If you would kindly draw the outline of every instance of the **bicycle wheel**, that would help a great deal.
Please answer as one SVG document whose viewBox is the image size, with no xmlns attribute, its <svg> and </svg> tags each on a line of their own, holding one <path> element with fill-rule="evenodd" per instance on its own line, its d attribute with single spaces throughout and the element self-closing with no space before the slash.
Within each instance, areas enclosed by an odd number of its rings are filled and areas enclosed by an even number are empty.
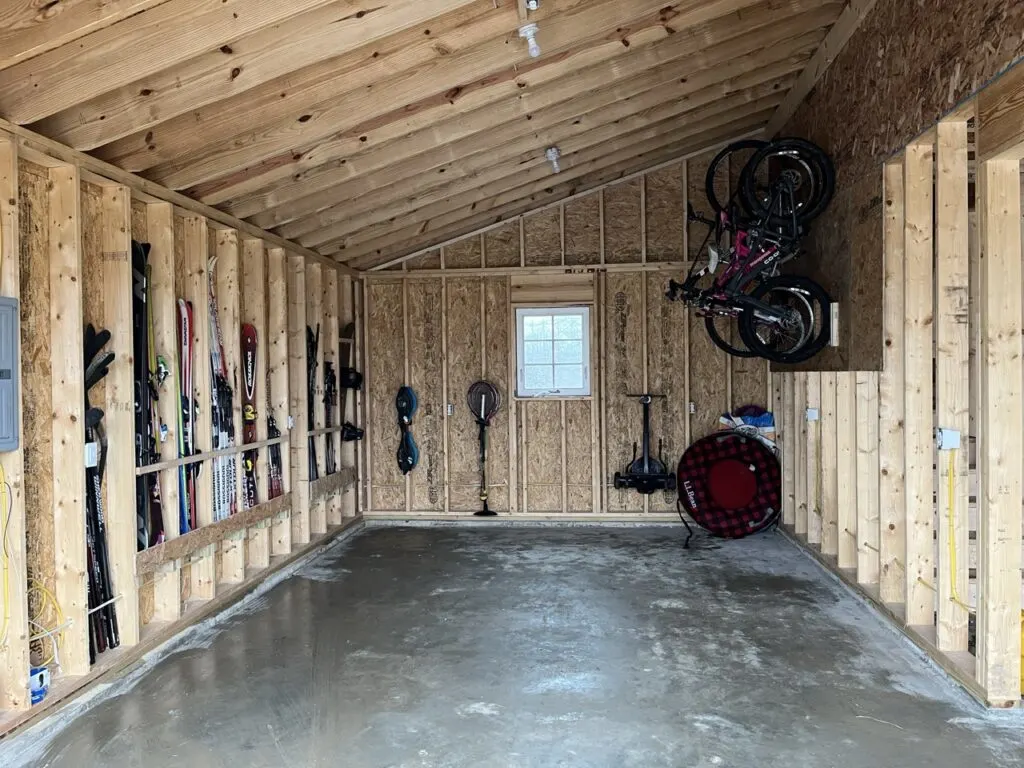
<svg viewBox="0 0 1024 768">
<path fill-rule="evenodd" d="M 771 223 L 783 225 L 790 221 L 794 211 L 798 222 L 805 223 L 817 217 L 827 208 L 834 194 L 835 182 L 835 168 L 829 156 L 813 143 L 797 138 L 775 140 L 763 147 L 751 158 L 741 175 L 740 193 L 744 203 L 755 215 L 767 217 Z M 774 200 L 781 179 L 788 180 L 793 193 L 792 203 L 784 199 Z"/>
<path fill-rule="evenodd" d="M 720 214 L 726 207 L 733 195 L 742 203 L 742 195 L 735 195 L 729 176 L 729 166 L 725 161 L 734 153 L 752 150 L 756 151 L 762 149 L 767 143 L 763 141 L 750 139 L 738 141 L 728 145 L 719 152 L 711 162 L 705 177 L 705 191 L 709 202 L 716 214 Z M 723 201 L 718 196 L 716 190 L 720 188 L 728 189 L 730 198 Z"/>
<path fill-rule="evenodd" d="M 747 358 L 758 357 L 757 353 L 750 351 L 742 342 L 736 319 L 721 315 L 707 315 L 705 319 L 706 329 L 709 337 L 715 345 L 730 355 L 739 358 Z"/>
<path fill-rule="evenodd" d="M 783 275 L 763 282 L 754 289 L 751 296 L 775 308 L 786 311 L 786 320 L 781 323 L 760 317 L 753 311 L 744 311 L 739 320 L 740 335 L 745 345 L 754 353 L 772 362 L 794 364 L 806 361 L 821 351 L 831 338 L 831 298 L 822 287 L 808 278 L 791 275 Z"/>
</svg>

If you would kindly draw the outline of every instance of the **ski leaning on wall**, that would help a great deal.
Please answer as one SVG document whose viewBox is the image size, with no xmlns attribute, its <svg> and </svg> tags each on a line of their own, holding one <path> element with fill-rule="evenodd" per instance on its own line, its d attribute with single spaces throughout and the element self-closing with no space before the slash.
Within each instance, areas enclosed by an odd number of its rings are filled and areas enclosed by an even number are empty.
<svg viewBox="0 0 1024 768">
<path fill-rule="evenodd" d="M 242 408 L 243 422 L 243 443 L 247 444 L 257 442 L 255 394 L 256 380 L 257 330 L 252 324 L 243 324 L 241 331 L 241 340 L 243 367 Z M 258 451 L 252 450 L 244 453 L 243 457 L 244 479 L 244 495 L 243 500 L 246 508 L 252 508 L 258 504 L 258 487 L 256 466 Z"/>
<path fill-rule="evenodd" d="M 315 420 L 313 403 L 315 402 L 317 360 L 320 332 L 319 322 L 314 333 L 313 327 L 307 326 L 307 401 L 308 405 L 307 428 L 310 433 L 308 439 L 309 471 L 309 480 L 315 480 L 319 478 L 315 436 L 311 433 L 315 430 Z"/>
<path fill-rule="evenodd" d="M 133 355 L 135 430 L 135 458 L 137 467 L 147 466 L 159 460 L 158 444 L 163 438 L 157 407 L 160 389 L 168 373 L 164 360 L 157 357 L 155 350 L 151 296 L 151 269 L 148 263 L 150 244 L 133 241 L 131 245 L 133 284 Z M 155 473 L 136 477 L 137 549 L 141 551 L 164 540 L 164 528 L 159 475 Z"/>
<path fill-rule="evenodd" d="M 324 394 L 325 416 L 325 427 L 330 428 L 334 426 L 334 420 L 333 413 L 338 401 L 337 375 L 333 362 L 328 360 L 324 364 Z M 334 435 L 329 433 L 326 437 L 325 460 L 325 475 L 334 474 L 337 470 L 337 465 L 334 440 Z"/>
<path fill-rule="evenodd" d="M 106 329 L 98 332 L 91 324 L 85 328 L 84 341 L 85 389 L 86 503 L 87 594 L 90 662 L 94 663 L 98 654 L 119 645 L 119 635 L 115 604 L 115 594 L 109 563 L 102 491 L 102 481 L 107 457 L 107 443 L 103 425 L 104 411 L 90 406 L 89 391 L 106 376 L 115 357 L 113 352 L 102 352 L 112 335 Z"/>
<path fill-rule="evenodd" d="M 193 304 L 183 299 L 178 299 L 178 405 L 177 409 L 178 423 L 178 452 L 180 459 L 196 455 L 195 440 L 195 417 L 196 411 L 193 393 L 193 344 L 192 340 L 193 326 Z M 184 534 L 197 528 L 196 509 L 196 481 L 201 465 L 196 463 L 180 466 L 179 472 L 180 520 L 180 533 Z"/>
<path fill-rule="evenodd" d="M 209 317 L 211 352 L 211 372 L 213 451 L 235 447 L 235 430 L 233 418 L 233 392 L 224 354 L 223 340 L 218 317 L 218 307 L 214 288 L 215 278 L 216 256 L 208 262 L 209 298 Z M 214 521 L 222 520 L 237 512 L 237 473 L 235 456 L 221 456 L 213 459 Z"/>
</svg>

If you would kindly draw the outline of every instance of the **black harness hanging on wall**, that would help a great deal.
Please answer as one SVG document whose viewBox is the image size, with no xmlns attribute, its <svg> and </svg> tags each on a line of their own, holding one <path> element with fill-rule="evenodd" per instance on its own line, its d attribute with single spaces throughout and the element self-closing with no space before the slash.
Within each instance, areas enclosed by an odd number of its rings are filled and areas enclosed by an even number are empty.
<svg viewBox="0 0 1024 768">
<path fill-rule="evenodd" d="M 478 516 L 497 516 L 496 512 L 490 510 L 488 506 L 488 489 L 486 477 L 487 437 L 487 428 L 500 407 L 501 401 L 500 394 L 494 385 L 487 381 L 481 380 L 471 385 L 467 394 L 467 403 L 479 427 L 479 461 L 481 481 L 480 490 L 480 499 L 482 503 L 482 509 L 474 514 Z"/>
<path fill-rule="evenodd" d="M 396 408 L 398 416 L 398 425 L 401 432 L 400 442 L 396 455 L 398 466 L 403 475 L 409 474 L 418 464 L 419 453 L 411 431 L 412 421 L 418 406 L 416 394 L 411 387 L 404 386 L 399 389 L 396 399 Z"/>
</svg>

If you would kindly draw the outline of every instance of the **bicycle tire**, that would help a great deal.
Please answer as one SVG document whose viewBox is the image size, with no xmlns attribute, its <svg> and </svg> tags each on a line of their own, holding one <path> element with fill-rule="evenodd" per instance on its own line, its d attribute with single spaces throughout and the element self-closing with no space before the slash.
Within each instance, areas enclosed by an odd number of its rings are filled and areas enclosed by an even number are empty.
<svg viewBox="0 0 1024 768">
<path fill-rule="evenodd" d="M 795 150 L 806 163 L 814 176 L 817 188 L 814 196 L 802 210 L 798 211 L 796 217 L 799 223 L 804 224 L 816 218 L 827 209 L 834 195 L 836 178 L 834 165 L 830 157 L 819 147 L 811 142 L 797 138 L 787 138 L 774 141 L 759 149 L 742 170 L 740 184 L 740 196 L 745 206 L 756 215 L 766 217 L 771 224 L 784 225 L 790 221 L 789 215 L 779 215 L 766 207 L 761 197 L 757 193 L 757 169 L 779 152 Z"/>
<path fill-rule="evenodd" d="M 715 316 L 707 316 L 705 319 L 706 330 L 711 341 L 718 347 L 731 356 L 739 358 L 749 358 L 758 357 L 758 354 L 745 347 L 738 347 L 725 340 L 719 333 L 714 323 Z"/>
<path fill-rule="evenodd" d="M 748 311 L 741 314 L 739 321 L 740 335 L 748 349 L 763 358 L 775 363 L 786 364 L 796 364 L 804 362 L 820 352 L 829 343 L 831 336 L 831 298 L 824 288 L 814 281 L 806 277 L 794 275 L 783 275 L 761 282 L 751 293 L 752 298 L 760 299 L 773 290 L 780 288 L 797 289 L 807 294 L 811 301 L 821 309 L 821 327 L 818 333 L 797 350 L 787 353 L 780 353 L 764 344 L 755 331 L 753 313 Z"/>
<path fill-rule="evenodd" d="M 751 149 L 756 151 L 761 149 L 768 143 L 762 140 L 748 139 L 731 143 L 721 150 L 712 160 L 705 176 L 705 193 L 710 204 L 716 215 L 726 209 L 728 202 L 724 203 L 718 199 L 714 183 L 718 168 L 732 153 Z M 746 207 L 741 193 L 735 196 L 747 210 L 748 214 L 750 209 Z M 734 195 L 730 187 L 730 200 Z"/>
</svg>

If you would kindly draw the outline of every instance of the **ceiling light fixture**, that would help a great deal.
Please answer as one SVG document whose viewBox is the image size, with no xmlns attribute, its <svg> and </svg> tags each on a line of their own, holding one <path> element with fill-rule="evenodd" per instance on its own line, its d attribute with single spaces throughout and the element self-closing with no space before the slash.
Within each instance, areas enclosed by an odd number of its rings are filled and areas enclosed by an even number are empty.
<svg viewBox="0 0 1024 768">
<path fill-rule="evenodd" d="M 561 156 L 560 150 L 556 145 L 545 149 L 545 157 L 552 165 L 554 173 L 560 173 L 560 167 L 559 160 Z"/>
<path fill-rule="evenodd" d="M 541 56 L 541 49 L 536 39 L 539 29 L 537 23 L 529 23 L 519 28 L 519 37 L 527 39 L 530 57 L 535 58 Z"/>
</svg>

